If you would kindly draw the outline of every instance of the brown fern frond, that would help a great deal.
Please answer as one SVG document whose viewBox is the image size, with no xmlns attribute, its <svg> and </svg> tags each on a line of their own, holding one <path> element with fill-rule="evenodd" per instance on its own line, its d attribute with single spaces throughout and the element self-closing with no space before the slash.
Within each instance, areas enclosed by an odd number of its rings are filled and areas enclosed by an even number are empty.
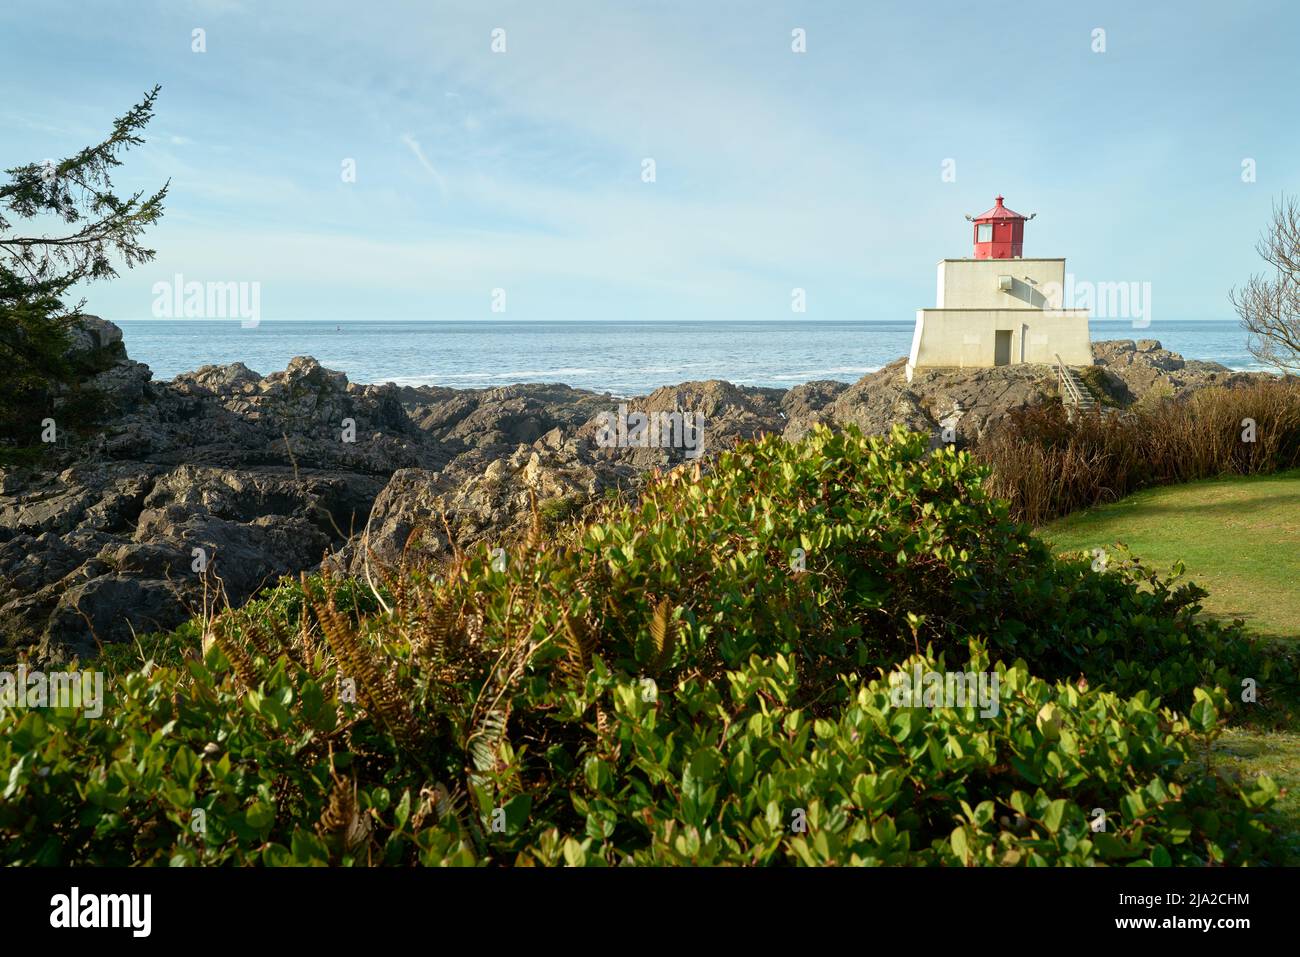
<svg viewBox="0 0 1300 957">
<path fill-rule="evenodd" d="M 465 634 L 467 642 L 471 645 L 481 644 L 485 635 L 486 618 L 485 613 L 481 606 L 476 605 L 465 617 Z"/>
<path fill-rule="evenodd" d="M 650 633 L 655 654 L 650 666 L 653 671 L 658 672 L 670 663 L 676 646 L 678 628 L 672 617 L 672 606 L 668 598 L 663 598 L 656 607 L 650 624 Z"/>
<path fill-rule="evenodd" d="M 216 619 L 212 623 L 210 632 L 213 642 L 221 651 L 223 655 L 230 663 L 239 681 L 249 690 L 256 689 L 260 683 L 260 677 L 255 664 L 238 642 L 227 634 L 224 620 Z"/>
<path fill-rule="evenodd" d="M 312 600 L 311 607 L 320 625 L 327 644 L 339 665 L 340 674 L 354 679 L 367 707 L 400 739 L 408 740 L 414 733 L 416 725 L 405 700 L 396 685 L 396 679 L 385 663 L 379 661 L 377 652 L 361 639 L 347 617 L 340 613 L 330 592 L 325 604 Z"/>
<path fill-rule="evenodd" d="M 310 672 L 309 659 L 304 656 L 295 635 L 291 634 L 285 620 L 279 617 L 272 617 L 270 621 L 268 636 L 270 646 L 287 657 L 293 662 L 304 670 Z"/>
<path fill-rule="evenodd" d="M 422 520 L 418 520 L 413 523 L 412 527 L 403 544 L 402 552 L 404 557 L 408 554 L 412 548 L 422 540 L 427 528 L 426 523 Z"/>
<path fill-rule="evenodd" d="M 262 626 L 257 620 L 245 615 L 241 631 L 243 638 L 265 659 L 268 664 L 273 664 L 277 661 L 279 656 L 274 651 L 265 631 Z"/>
<path fill-rule="evenodd" d="M 399 566 L 400 574 L 398 578 L 397 589 L 394 593 L 394 608 L 401 615 L 411 610 L 410 591 L 410 586 L 414 580 L 417 563 L 410 553 L 414 543 L 418 543 L 424 535 L 425 527 L 423 523 L 416 523 L 404 541 Z"/>
<path fill-rule="evenodd" d="M 531 520 L 529 531 L 524 543 L 524 555 L 534 556 L 541 550 L 544 538 L 544 532 L 536 497 L 534 490 L 530 488 L 529 493 Z"/>
<path fill-rule="evenodd" d="M 321 835 L 345 833 L 351 825 L 357 811 L 355 787 L 352 783 L 336 778 L 324 810 L 316 826 L 317 833 Z"/>
<path fill-rule="evenodd" d="M 316 826 L 317 834 L 324 838 L 333 838 L 339 841 L 346 851 L 351 851 L 365 843 L 369 837 L 371 829 L 369 822 L 360 812 L 357 796 L 357 786 L 355 780 L 347 781 L 336 777 L 326 806 Z"/>
<path fill-rule="evenodd" d="M 594 640 L 585 621 L 573 619 L 566 609 L 561 609 L 561 631 L 557 642 L 565 653 L 558 666 L 562 674 L 579 684 L 584 681 L 591 667 L 592 654 L 594 649 Z"/>
<path fill-rule="evenodd" d="M 424 598 L 417 612 L 411 643 L 414 654 L 421 659 L 447 660 L 463 640 L 464 624 L 461 612 L 448 598 L 435 592 L 432 596 Z"/>
<path fill-rule="evenodd" d="M 505 739 L 509 715 L 508 707 L 494 709 L 486 712 L 472 731 L 467 742 L 467 747 L 474 769 L 480 772 L 493 772 L 499 767 L 501 746 Z"/>
</svg>

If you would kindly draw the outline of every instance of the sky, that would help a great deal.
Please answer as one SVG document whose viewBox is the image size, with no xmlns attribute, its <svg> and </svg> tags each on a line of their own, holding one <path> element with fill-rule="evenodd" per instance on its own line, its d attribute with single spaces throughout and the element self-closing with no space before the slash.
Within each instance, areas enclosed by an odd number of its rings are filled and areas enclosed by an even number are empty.
<svg viewBox="0 0 1300 957">
<path fill-rule="evenodd" d="M 1000 193 L 1013 210 L 1038 216 L 1026 226 L 1025 256 L 1064 257 L 1075 281 L 1150 283 L 1150 319 L 1231 319 L 1228 290 L 1262 268 L 1253 247 L 1279 194 L 1300 191 L 1300 124 L 1295 123 L 1300 5 L 1293 2 L 968 3 L 568 0 L 501 2 L 282 0 L 47 0 L 0 5 L 0 167 L 66 156 L 95 141 L 154 83 L 163 86 L 145 144 L 127 154 L 114 182 L 125 190 L 171 184 L 163 220 L 146 235 L 157 260 L 81 290 L 88 311 L 115 320 L 151 318 L 159 282 L 257 283 L 262 319 L 637 320 L 774 319 L 907 320 L 934 303 L 936 261 L 972 254 L 968 215 L 986 211 Z M 795 289 L 803 290 L 804 313 L 792 313 Z"/>
</svg>

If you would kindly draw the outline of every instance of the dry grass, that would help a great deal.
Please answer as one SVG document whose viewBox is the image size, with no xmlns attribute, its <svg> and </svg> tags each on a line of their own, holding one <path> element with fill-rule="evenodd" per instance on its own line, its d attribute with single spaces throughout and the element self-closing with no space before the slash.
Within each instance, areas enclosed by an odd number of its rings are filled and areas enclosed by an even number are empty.
<svg viewBox="0 0 1300 957">
<path fill-rule="evenodd" d="M 1164 399 L 1114 415 L 1097 411 L 1071 418 L 1059 403 L 1019 410 L 975 450 L 976 457 L 992 469 L 991 490 L 1010 501 L 1016 518 L 1037 525 L 1086 507 L 1117 500 L 1141 488 L 1219 476 L 1269 473 L 1300 466 L 1300 380 L 1284 379 L 1235 388 L 1209 388 L 1180 399 Z"/>
</svg>

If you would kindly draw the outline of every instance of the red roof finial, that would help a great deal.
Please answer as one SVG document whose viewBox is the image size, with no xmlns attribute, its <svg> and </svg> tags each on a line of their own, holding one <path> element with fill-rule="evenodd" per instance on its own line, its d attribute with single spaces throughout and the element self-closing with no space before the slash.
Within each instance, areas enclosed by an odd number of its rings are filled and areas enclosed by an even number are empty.
<svg viewBox="0 0 1300 957">
<path fill-rule="evenodd" d="M 995 197 L 996 207 L 1002 207 L 1004 198 L 1001 194 Z"/>
</svg>

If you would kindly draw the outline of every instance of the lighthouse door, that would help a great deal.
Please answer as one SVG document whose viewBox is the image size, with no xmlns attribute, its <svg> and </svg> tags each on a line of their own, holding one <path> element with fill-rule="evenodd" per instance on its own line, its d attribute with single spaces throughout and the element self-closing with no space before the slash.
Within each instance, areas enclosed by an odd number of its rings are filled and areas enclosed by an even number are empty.
<svg viewBox="0 0 1300 957">
<path fill-rule="evenodd" d="M 994 366 L 1001 366 L 1011 364 L 1011 346 L 1012 330 L 997 330 L 995 334 L 995 349 Z"/>
</svg>

